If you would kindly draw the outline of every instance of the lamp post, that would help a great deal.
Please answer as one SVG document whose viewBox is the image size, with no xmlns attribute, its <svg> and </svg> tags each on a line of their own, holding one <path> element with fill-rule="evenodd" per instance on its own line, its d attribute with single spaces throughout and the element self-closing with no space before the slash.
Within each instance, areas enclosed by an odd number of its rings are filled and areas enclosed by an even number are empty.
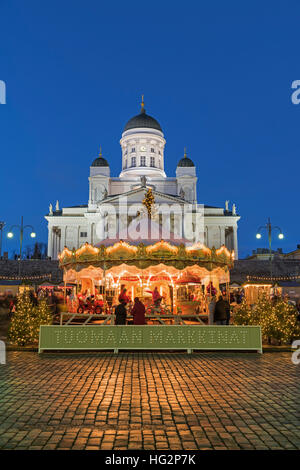
<svg viewBox="0 0 300 470">
<path fill-rule="evenodd" d="M 2 241 L 3 233 L 3 229 L 5 225 L 5 222 L 4 221 L 0 221 L 0 232 L 1 230 L 0 239 L 0 259 L 2 256 Z"/>
<path fill-rule="evenodd" d="M 23 238 L 24 234 L 24 230 L 27 228 L 31 228 L 31 230 L 32 230 L 30 234 L 31 238 L 35 238 L 36 236 L 36 232 L 35 234 L 33 226 L 29 225 L 25 225 L 24 227 L 23 220 L 23 215 L 21 218 L 21 225 L 15 225 L 11 226 L 7 235 L 8 238 L 13 238 L 14 234 L 12 230 L 17 227 L 20 231 L 20 244 L 19 263 L 19 275 L 20 277 L 21 266 L 22 252 Z"/>
<path fill-rule="evenodd" d="M 270 274 L 272 278 L 272 231 L 277 230 L 279 231 L 278 237 L 279 239 L 283 239 L 284 237 L 283 233 L 280 227 L 272 225 L 270 219 L 269 217 L 266 225 L 259 227 L 256 234 L 256 238 L 259 239 L 262 237 L 261 232 L 263 229 L 266 229 L 268 234 L 269 249 L 270 259 Z"/>
</svg>

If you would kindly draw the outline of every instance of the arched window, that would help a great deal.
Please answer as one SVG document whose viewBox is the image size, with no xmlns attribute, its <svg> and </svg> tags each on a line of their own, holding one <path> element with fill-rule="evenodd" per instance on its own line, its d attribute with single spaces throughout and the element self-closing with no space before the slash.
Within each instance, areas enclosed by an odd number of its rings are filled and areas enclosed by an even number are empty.
<svg viewBox="0 0 300 470">
<path fill-rule="evenodd" d="M 140 166 L 144 166 L 142 167 L 146 166 L 146 157 L 145 156 L 141 156 L 140 159 Z"/>
<path fill-rule="evenodd" d="M 131 160 L 131 167 L 136 167 L 136 157 L 132 157 Z"/>
<path fill-rule="evenodd" d="M 155 167 L 155 157 L 150 157 L 150 165 L 151 167 Z"/>
</svg>

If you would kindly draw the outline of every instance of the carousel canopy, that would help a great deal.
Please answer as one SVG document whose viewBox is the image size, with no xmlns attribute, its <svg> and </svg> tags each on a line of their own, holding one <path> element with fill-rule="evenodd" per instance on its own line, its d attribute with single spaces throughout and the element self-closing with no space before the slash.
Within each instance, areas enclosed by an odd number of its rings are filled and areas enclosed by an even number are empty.
<svg viewBox="0 0 300 470">
<path fill-rule="evenodd" d="M 127 266 L 134 266 L 139 270 L 143 270 L 160 264 L 180 270 L 193 266 L 205 267 L 206 270 L 211 271 L 219 267 L 226 271 L 233 265 L 233 252 L 231 252 L 224 246 L 218 249 L 211 249 L 199 243 L 189 246 L 182 244 L 178 246 L 164 240 L 146 246 L 143 242 L 136 245 L 121 240 L 109 246 L 93 246 L 87 243 L 76 250 L 70 250 L 66 247 L 59 256 L 60 267 L 66 270 L 71 269 L 78 272 L 88 267 L 98 267 L 105 271 L 117 266 L 124 264 Z"/>
</svg>

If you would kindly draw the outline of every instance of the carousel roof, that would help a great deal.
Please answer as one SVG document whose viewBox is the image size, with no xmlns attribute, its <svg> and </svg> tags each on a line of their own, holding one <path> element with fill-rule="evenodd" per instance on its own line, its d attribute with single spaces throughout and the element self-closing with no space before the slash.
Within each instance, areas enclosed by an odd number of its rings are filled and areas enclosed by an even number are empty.
<svg viewBox="0 0 300 470">
<path fill-rule="evenodd" d="M 187 247 L 184 243 L 177 245 L 166 240 L 161 240 L 147 245 L 141 242 L 133 244 L 127 241 L 118 240 L 108 246 L 103 243 L 98 247 L 86 243 L 76 250 L 69 250 L 66 246 L 59 256 L 60 267 L 66 269 L 74 269 L 78 271 L 90 266 L 99 267 L 103 270 L 107 270 L 122 264 L 129 266 L 134 266 L 142 270 L 160 264 L 182 270 L 189 266 L 199 265 L 210 271 L 218 267 L 226 270 L 233 265 L 234 253 L 229 251 L 224 245 L 218 249 L 213 248 L 211 249 L 202 244 L 197 243 Z"/>
</svg>

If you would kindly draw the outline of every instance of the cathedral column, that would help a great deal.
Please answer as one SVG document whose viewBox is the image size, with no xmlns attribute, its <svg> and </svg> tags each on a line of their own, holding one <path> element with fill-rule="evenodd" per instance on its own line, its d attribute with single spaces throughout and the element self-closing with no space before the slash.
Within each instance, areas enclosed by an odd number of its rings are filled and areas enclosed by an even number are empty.
<svg viewBox="0 0 300 470">
<path fill-rule="evenodd" d="M 238 248 L 237 231 L 237 227 L 233 227 L 233 247 L 235 255 L 235 259 L 238 259 Z"/>
<path fill-rule="evenodd" d="M 48 230 L 48 253 L 47 251 L 48 257 L 53 257 L 53 231 L 52 227 L 49 227 Z"/>
<path fill-rule="evenodd" d="M 58 239 L 57 254 L 58 256 L 58 252 L 59 254 L 62 250 L 61 243 L 61 229 L 62 228 L 58 229 L 58 233 L 57 235 Z"/>
<path fill-rule="evenodd" d="M 56 231 L 55 227 L 53 227 L 52 232 L 53 243 L 52 248 L 52 258 L 55 259 L 56 259 Z"/>
<path fill-rule="evenodd" d="M 209 246 L 209 231 L 207 226 L 205 227 L 206 239 L 206 243 L 205 243 L 208 248 Z"/>
<path fill-rule="evenodd" d="M 64 248 L 66 243 L 66 228 L 64 225 L 61 229 L 61 247 L 60 245 L 61 252 Z"/>
<path fill-rule="evenodd" d="M 219 226 L 220 234 L 220 246 L 225 245 L 225 230 L 224 226 Z"/>
</svg>

